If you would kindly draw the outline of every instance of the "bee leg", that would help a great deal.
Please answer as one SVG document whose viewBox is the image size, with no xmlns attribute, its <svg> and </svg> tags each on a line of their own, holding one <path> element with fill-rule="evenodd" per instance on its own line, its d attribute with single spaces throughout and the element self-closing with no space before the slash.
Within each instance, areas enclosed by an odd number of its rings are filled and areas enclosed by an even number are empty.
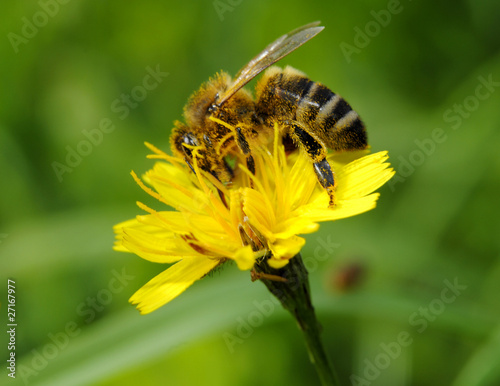
<svg viewBox="0 0 500 386">
<path fill-rule="evenodd" d="M 334 187 L 335 183 L 332 170 L 326 158 L 321 161 L 313 163 L 313 166 L 317 176 L 318 180 L 322 186 L 327 192 L 330 198 L 329 203 L 329 207 L 335 207 L 334 192 Z"/>
<path fill-rule="evenodd" d="M 220 189 L 216 187 L 218 194 L 221 200 L 225 207 L 229 209 L 229 207 L 224 194 Z M 212 170 L 207 171 L 216 179 L 220 182 L 222 183 L 221 179 L 220 178 L 216 172 Z M 228 164 L 224 161 L 224 164 L 228 170 L 229 171 L 227 172 L 232 174 L 232 170 Z"/>
<path fill-rule="evenodd" d="M 246 159 L 246 163 L 247 167 L 252 174 L 255 175 L 256 171 L 255 168 L 255 164 L 253 156 L 250 154 L 251 155 L 247 155 Z"/>
<path fill-rule="evenodd" d="M 321 185 L 327 192 L 329 196 L 329 207 L 334 207 L 335 203 L 334 195 L 335 181 L 331 167 L 326 158 L 326 150 L 320 142 L 316 139 L 302 127 L 293 122 L 291 126 L 292 130 L 292 138 L 299 142 L 313 161 L 313 166 L 318 180 Z"/>
<path fill-rule="evenodd" d="M 210 170 L 208 171 L 222 183 L 227 183 L 231 182 L 234 176 L 234 172 L 225 159 L 221 159 L 216 153 L 213 146 L 211 141 L 208 135 L 204 134 L 203 139 L 205 145 L 206 153 L 205 158 L 210 161 L 207 163 L 212 166 L 216 165 L 216 171 Z"/>
<path fill-rule="evenodd" d="M 195 170 L 187 157 L 184 157 L 184 160 L 185 162 L 194 174 L 196 174 Z"/>
<path fill-rule="evenodd" d="M 224 158 L 224 163 L 227 171 L 230 175 L 231 177 L 231 181 L 234 177 L 234 172 L 232 168 Z"/>
<path fill-rule="evenodd" d="M 246 165 L 249 171 L 254 175 L 255 175 L 255 162 L 253 157 L 251 153 L 250 147 L 243 133 L 243 131 L 241 127 L 237 127 L 236 130 L 237 135 L 236 138 L 238 146 L 246 157 Z M 252 181 L 249 182 L 252 184 Z"/>
</svg>

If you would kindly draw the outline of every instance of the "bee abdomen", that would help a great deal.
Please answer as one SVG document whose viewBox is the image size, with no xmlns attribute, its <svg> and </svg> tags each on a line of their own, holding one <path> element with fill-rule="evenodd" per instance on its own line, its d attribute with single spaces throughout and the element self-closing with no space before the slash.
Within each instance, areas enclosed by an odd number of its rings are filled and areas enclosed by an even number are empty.
<svg viewBox="0 0 500 386">
<path fill-rule="evenodd" d="M 296 114 L 297 120 L 322 128 L 327 132 L 344 126 L 354 119 L 359 118 L 356 112 L 352 110 L 351 106 L 340 96 L 336 94 L 322 84 L 313 82 L 314 84 L 302 98 L 298 101 Z"/>
<path fill-rule="evenodd" d="M 361 149 L 367 147 L 367 141 L 365 128 L 359 116 L 343 98 L 320 83 L 314 83 L 297 103 L 296 117 L 297 121 L 307 125 L 317 132 L 321 132 L 320 136 L 328 147 L 334 150 L 346 150 Z"/>
<path fill-rule="evenodd" d="M 367 147 L 366 130 L 359 116 L 343 98 L 320 83 L 314 82 L 302 73 L 290 67 L 283 70 L 274 67 L 267 71 L 268 76 L 259 85 L 257 95 L 257 112 L 269 126 L 273 120 L 282 121 L 295 121 L 307 128 L 330 149 L 337 151 L 363 149 Z"/>
<path fill-rule="evenodd" d="M 277 79 L 276 90 L 276 95 L 281 102 L 285 104 L 286 110 L 290 116 L 285 118 L 290 119 L 294 118 L 296 109 L 306 97 L 314 85 L 314 82 L 303 76 L 298 74 L 293 74 L 291 75 L 286 72 L 282 72 Z"/>
<path fill-rule="evenodd" d="M 319 83 L 308 81 L 313 84 L 298 102 L 296 114 L 297 120 L 311 125 L 315 123 L 318 115 L 325 105 L 336 96 L 331 90 Z"/>
</svg>

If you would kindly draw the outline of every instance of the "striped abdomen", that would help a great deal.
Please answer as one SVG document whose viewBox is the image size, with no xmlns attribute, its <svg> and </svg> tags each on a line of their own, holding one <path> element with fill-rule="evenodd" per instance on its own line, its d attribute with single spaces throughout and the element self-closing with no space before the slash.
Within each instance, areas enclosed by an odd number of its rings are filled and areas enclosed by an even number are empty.
<svg viewBox="0 0 500 386">
<path fill-rule="evenodd" d="M 367 147 L 367 139 L 365 127 L 359 116 L 344 99 L 323 85 L 310 80 L 303 74 L 289 67 L 282 69 L 275 67 L 268 70 L 261 81 L 257 86 L 257 112 L 268 125 L 273 121 L 290 122 L 296 122 L 311 134 L 319 139 L 327 147 L 335 151 L 363 149 Z"/>
</svg>

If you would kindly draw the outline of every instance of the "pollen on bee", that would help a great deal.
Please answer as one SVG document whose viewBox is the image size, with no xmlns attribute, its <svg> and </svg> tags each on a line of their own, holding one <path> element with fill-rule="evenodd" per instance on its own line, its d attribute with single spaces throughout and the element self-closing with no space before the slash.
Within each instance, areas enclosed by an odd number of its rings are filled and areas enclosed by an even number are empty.
<svg viewBox="0 0 500 386">
<path fill-rule="evenodd" d="M 336 205 L 335 198 L 334 190 L 334 186 L 330 187 L 329 187 L 326 189 L 329 196 L 329 207 L 330 209 L 334 209 Z"/>
</svg>

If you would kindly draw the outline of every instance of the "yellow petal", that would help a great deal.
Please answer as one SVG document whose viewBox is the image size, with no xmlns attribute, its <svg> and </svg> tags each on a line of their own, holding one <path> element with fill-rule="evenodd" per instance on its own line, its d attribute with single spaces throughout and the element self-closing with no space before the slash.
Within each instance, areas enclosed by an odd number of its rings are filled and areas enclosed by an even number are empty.
<svg viewBox="0 0 500 386">
<path fill-rule="evenodd" d="M 289 261 L 289 259 L 277 259 L 273 257 L 269 259 L 268 258 L 267 262 L 270 267 L 275 269 L 279 269 L 285 266 Z"/>
<path fill-rule="evenodd" d="M 274 234 L 276 238 L 283 239 L 291 237 L 298 234 L 305 234 L 314 232 L 318 230 L 319 226 L 316 222 L 305 216 L 295 216 L 288 219 L 284 222 L 279 224 L 276 229 Z"/>
<path fill-rule="evenodd" d="M 123 246 L 122 242 L 120 241 L 115 241 L 114 245 L 113 246 L 113 250 L 121 252 L 131 252 L 130 250 Z"/>
<path fill-rule="evenodd" d="M 250 246 L 246 246 L 246 247 L 238 249 L 232 258 L 234 260 L 235 260 L 240 270 L 248 270 L 252 268 L 255 262 L 255 256 Z"/>
<path fill-rule="evenodd" d="M 208 198 L 199 190 L 193 189 L 193 183 L 187 173 L 180 172 L 178 168 L 163 162 L 159 162 L 155 164 L 154 168 L 147 173 L 144 178 L 165 200 L 167 204 L 179 210 L 187 209 L 191 212 L 199 213 L 208 205 Z"/>
<path fill-rule="evenodd" d="M 272 232 L 274 228 L 276 219 L 274 215 L 274 210 L 266 196 L 261 193 L 251 189 L 243 189 L 242 193 L 244 204 L 243 208 L 245 213 L 251 221 L 251 224 L 269 241 L 273 242 L 275 238 Z"/>
<path fill-rule="evenodd" d="M 308 202 L 315 189 L 319 186 L 315 173 L 312 172 L 313 168 L 312 164 L 307 155 L 300 152 L 296 161 L 293 165 L 290 173 L 288 187 L 287 186 L 288 192 L 292 196 L 290 209 L 292 210 Z"/>
<path fill-rule="evenodd" d="M 360 150 L 340 152 L 336 152 L 328 154 L 328 160 L 332 166 L 337 170 L 352 162 L 362 158 L 370 153 L 370 149 L 363 149 L 365 150 Z"/>
<path fill-rule="evenodd" d="M 179 186 L 186 188 L 187 192 L 192 191 L 192 181 L 189 173 L 186 173 L 186 170 L 165 162 L 156 162 L 152 170 L 154 175 L 168 179 L 172 179 Z"/>
<path fill-rule="evenodd" d="M 287 260 L 298 254 L 305 243 L 305 238 L 294 236 L 286 239 L 280 239 L 276 240 L 276 242 L 271 244 L 270 246 L 273 256 L 270 261 L 274 259 L 278 260 L 285 259 Z"/>
<path fill-rule="evenodd" d="M 164 233 L 165 231 L 158 227 L 157 223 L 149 222 L 151 224 L 145 223 L 145 219 L 151 216 L 137 216 L 136 218 L 122 222 L 117 224 L 113 227 L 115 234 L 115 244 L 113 250 L 130 252 L 130 250 L 123 245 L 123 239 L 125 235 L 125 230 L 131 228 L 140 230 L 144 232 L 158 235 L 160 233 Z"/>
<path fill-rule="evenodd" d="M 213 260 L 202 257 L 195 257 L 193 258 L 186 258 L 175 264 L 152 279 L 134 294 L 129 300 L 132 304 L 136 304 L 141 314 L 146 314 L 155 310 L 173 299 L 183 292 L 197 280 L 203 277 L 219 264 L 220 260 Z"/>
<path fill-rule="evenodd" d="M 124 230 L 124 236 L 122 242 L 123 247 L 145 259 L 153 262 L 162 263 L 171 263 L 179 260 L 186 255 L 197 255 L 196 251 L 188 247 L 184 241 L 170 232 L 166 232 L 162 234 L 155 235 L 132 228 L 128 228 Z"/>
<path fill-rule="evenodd" d="M 335 196 L 339 200 L 343 200 L 362 197 L 371 193 L 380 187 L 392 177 L 395 173 L 392 168 L 389 168 L 390 164 L 385 163 L 388 157 L 385 151 L 366 156 L 358 160 L 352 162 L 340 169 L 336 176 L 338 185 Z"/>
<path fill-rule="evenodd" d="M 203 233 L 211 238 L 220 239 L 227 239 L 228 236 L 235 236 L 236 233 L 233 229 L 229 235 L 226 228 L 222 227 L 220 222 L 214 218 L 207 215 L 185 214 L 189 216 L 189 225 L 192 230 L 194 234 Z"/>
<path fill-rule="evenodd" d="M 188 222 L 186 221 L 188 217 L 185 213 L 182 212 L 164 211 L 162 212 L 157 212 L 150 216 L 144 216 L 143 221 L 149 223 L 154 224 L 160 227 L 177 234 L 185 235 L 190 233 L 190 228 Z"/>
<path fill-rule="evenodd" d="M 311 220 L 320 222 L 325 221 L 330 221 L 344 218 L 360 214 L 375 208 L 379 193 L 374 193 L 374 194 L 356 199 L 342 201 L 338 201 L 334 209 L 332 210 L 325 210 L 324 205 L 320 205 L 317 203 L 301 208 L 302 215 L 309 217 Z M 323 201 L 317 201 L 321 204 Z M 324 200 L 327 204 L 327 199 Z"/>
</svg>

